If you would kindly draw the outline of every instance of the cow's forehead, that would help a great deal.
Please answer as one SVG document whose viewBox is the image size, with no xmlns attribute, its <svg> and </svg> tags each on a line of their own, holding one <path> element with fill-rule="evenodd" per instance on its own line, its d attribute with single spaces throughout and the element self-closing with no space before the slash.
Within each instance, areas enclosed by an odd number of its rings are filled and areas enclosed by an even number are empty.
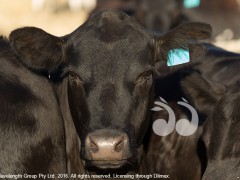
<svg viewBox="0 0 240 180">
<path fill-rule="evenodd" d="M 75 55 L 72 59 L 73 63 L 77 69 L 78 72 L 87 79 L 94 76 L 100 78 L 128 76 L 129 79 L 134 78 L 146 69 L 149 65 L 151 56 L 150 43 L 150 37 L 133 19 L 122 13 L 110 12 L 99 14 L 91 21 L 87 23 L 77 31 L 73 33 L 72 38 L 73 50 Z"/>
<path fill-rule="evenodd" d="M 125 45 L 137 44 L 144 44 L 145 41 L 150 42 L 151 40 L 151 35 L 148 34 L 145 29 L 138 24 L 135 20 L 124 13 L 120 12 L 110 11 L 98 13 L 96 15 L 90 18 L 87 22 L 72 33 L 70 37 L 70 41 L 74 44 L 78 44 L 84 42 L 85 44 L 94 43 L 99 41 L 106 45 L 109 45 L 109 47 L 113 47 L 115 43 L 121 42 L 127 39 L 128 43 Z"/>
<path fill-rule="evenodd" d="M 148 46 L 143 47 L 139 46 L 133 47 L 135 46 L 127 47 L 129 43 L 123 42 L 114 45 L 113 47 L 109 47 L 100 43 L 96 43 L 94 44 L 90 43 L 91 47 L 85 45 L 84 48 L 78 49 L 73 65 L 73 67 L 83 79 L 95 78 L 99 80 L 109 78 L 123 78 L 121 79 L 127 78 L 130 80 L 134 80 L 137 76 L 146 70 L 149 66 L 151 56 L 151 52 Z"/>
</svg>

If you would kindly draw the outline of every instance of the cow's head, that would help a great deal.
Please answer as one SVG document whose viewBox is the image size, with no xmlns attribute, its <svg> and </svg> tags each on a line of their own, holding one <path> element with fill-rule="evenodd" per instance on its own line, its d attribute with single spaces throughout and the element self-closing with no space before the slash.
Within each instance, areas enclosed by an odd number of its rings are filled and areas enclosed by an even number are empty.
<svg viewBox="0 0 240 180">
<path fill-rule="evenodd" d="M 42 72 L 52 72 L 58 81 L 67 81 L 68 91 L 68 99 L 70 111 L 78 134 L 82 143 L 81 153 L 82 157 L 92 165 L 101 168 L 118 168 L 128 163 L 133 164 L 137 159 L 144 136 L 149 124 L 149 114 L 152 100 L 154 96 L 153 87 L 153 77 L 154 71 L 160 67 L 168 68 L 167 61 L 170 52 L 175 49 L 183 49 L 190 52 L 190 59 L 199 53 L 194 48 L 194 44 L 196 40 L 209 38 L 212 28 L 208 25 L 200 23 L 192 23 L 183 25 L 162 36 L 156 37 L 149 34 L 130 17 L 123 13 L 110 11 L 105 11 L 99 13 L 92 17 L 84 24 L 67 36 L 59 38 L 51 35 L 39 29 L 31 27 L 27 28 L 23 28 L 13 31 L 10 36 L 11 43 L 25 65 L 35 71 Z"/>
<path fill-rule="evenodd" d="M 135 16 L 138 22 L 139 22 L 145 27 L 150 30 L 160 32 L 166 32 L 174 27 L 179 24 L 180 21 L 182 21 L 181 18 L 183 18 L 181 12 L 183 7 L 183 3 L 182 0 L 137 0 L 135 12 Z"/>
</svg>

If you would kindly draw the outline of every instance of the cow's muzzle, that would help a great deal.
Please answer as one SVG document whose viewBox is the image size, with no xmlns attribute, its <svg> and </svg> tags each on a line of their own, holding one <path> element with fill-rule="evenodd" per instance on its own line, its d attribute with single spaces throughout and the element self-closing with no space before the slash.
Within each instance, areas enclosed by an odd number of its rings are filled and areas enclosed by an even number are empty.
<svg viewBox="0 0 240 180">
<path fill-rule="evenodd" d="M 121 132 L 114 130 L 98 130 L 88 134 L 85 140 L 84 155 L 86 160 L 91 162 L 91 164 L 99 168 L 104 169 L 114 169 L 122 167 L 127 161 L 131 156 L 129 141 L 129 139 L 126 133 Z"/>
</svg>

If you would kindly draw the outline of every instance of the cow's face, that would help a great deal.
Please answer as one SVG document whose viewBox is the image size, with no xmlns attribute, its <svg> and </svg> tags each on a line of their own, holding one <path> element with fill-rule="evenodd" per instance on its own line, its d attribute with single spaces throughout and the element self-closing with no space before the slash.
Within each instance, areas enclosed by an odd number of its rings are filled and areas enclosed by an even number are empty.
<svg viewBox="0 0 240 180">
<path fill-rule="evenodd" d="M 161 32 L 161 33 L 166 32 L 172 28 L 177 22 L 180 17 L 181 12 L 182 8 L 182 1 L 180 0 L 139 0 L 136 7 L 135 14 L 136 19 L 145 27 L 150 30 L 154 31 Z"/>
<path fill-rule="evenodd" d="M 84 25 L 86 30 L 82 31 L 77 31 L 72 34 L 68 43 L 72 45 L 69 69 L 74 72 L 69 82 L 69 94 L 70 108 L 74 119 L 81 119 L 82 122 L 78 130 L 82 144 L 82 154 L 83 158 L 92 162 L 93 164 L 103 168 L 112 167 L 119 167 L 129 159 L 132 159 L 133 154 L 137 154 L 138 149 L 149 123 L 150 118 L 147 114 L 151 107 L 151 100 L 153 97 L 152 62 L 152 46 L 149 35 L 145 32 L 134 22 L 129 17 L 124 14 L 102 13 L 101 17 L 96 16 Z M 76 93 L 83 92 L 79 99 L 76 99 Z"/>
<path fill-rule="evenodd" d="M 67 80 L 69 109 L 82 144 L 81 155 L 89 164 L 99 168 L 119 168 L 126 164 L 134 164 L 138 159 L 140 155 L 142 140 L 149 124 L 151 101 L 153 97 L 153 71 L 159 67 L 162 69 L 167 69 L 167 58 L 170 51 L 174 49 L 184 49 L 190 51 L 190 57 L 192 58 L 196 52 L 191 44 L 195 40 L 208 38 L 210 34 L 211 29 L 208 25 L 199 23 L 186 24 L 160 37 L 154 37 L 146 32 L 131 18 L 120 12 L 107 11 L 98 13 L 72 33 L 62 38 L 58 38 L 50 35 L 36 28 L 25 28 L 14 31 L 9 37 L 14 47 L 23 60 L 25 65 L 40 72 L 42 70 L 55 72 L 58 81 Z M 46 51 L 42 56 L 38 55 Z"/>
</svg>

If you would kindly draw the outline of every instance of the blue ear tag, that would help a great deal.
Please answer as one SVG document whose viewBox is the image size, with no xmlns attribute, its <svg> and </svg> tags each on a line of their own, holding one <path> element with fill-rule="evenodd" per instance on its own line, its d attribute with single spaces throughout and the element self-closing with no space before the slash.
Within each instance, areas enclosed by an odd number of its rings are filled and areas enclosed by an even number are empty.
<svg viewBox="0 0 240 180">
<path fill-rule="evenodd" d="M 167 60 L 167 66 L 173 66 L 181 64 L 188 63 L 190 61 L 190 57 L 189 50 L 182 49 L 178 48 L 179 49 L 174 49 L 169 51 L 168 53 Z"/>
<path fill-rule="evenodd" d="M 200 1 L 202 0 L 184 0 L 184 7 L 188 9 L 193 8 L 199 7 L 200 5 Z"/>
</svg>

